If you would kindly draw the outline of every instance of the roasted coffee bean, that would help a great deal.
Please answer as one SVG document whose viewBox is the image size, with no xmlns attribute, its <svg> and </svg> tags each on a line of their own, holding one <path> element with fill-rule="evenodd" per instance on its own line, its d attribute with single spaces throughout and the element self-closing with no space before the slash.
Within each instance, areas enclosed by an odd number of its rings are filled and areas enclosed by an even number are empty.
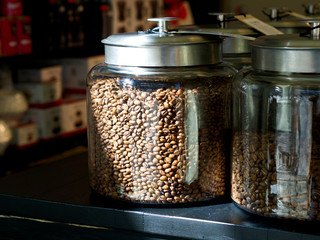
<svg viewBox="0 0 320 240">
<path fill-rule="evenodd" d="M 90 154 L 89 159 L 90 183 L 93 189 L 104 196 L 136 202 L 155 203 L 168 203 L 173 204 L 209 200 L 225 195 L 226 191 L 227 167 L 227 148 L 226 139 L 230 138 L 227 124 L 226 101 L 227 83 L 226 78 L 211 78 L 211 88 L 198 85 L 192 90 L 174 86 L 166 88 L 141 88 L 121 83 L 121 79 L 100 79 L 89 87 L 89 134 Z M 196 114 L 199 118 L 199 129 L 189 130 L 186 125 L 186 110 Z M 198 109 L 194 109 L 194 103 L 192 98 L 189 99 L 189 95 L 196 96 Z M 199 139 L 195 143 L 190 140 L 194 138 Z"/>
<path fill-rule="evenodd" d="M 320 221 L 320 142 L 315 137 L 312 141 L 312 148 L 307 153 L 300 153 L 301 160 L 296 157 L 295 145 L 291 144 L 295 139 L 287 133 L 268 132 L 264 134 L 260 134 L 252 132 L 248 132 L 241 134 L 235 132 L 233 136 L 231 182 L 231 196 L 234 202 L 246 209 L 257 214 L 268 216 L 305 220 L 315 219 Z M 299 166 L 299 162 L 305 164 Z M 320 136 L 319 132 L 315 135 Z M 316 122 L 315 126 L 320 124 Z"/>
</svg>

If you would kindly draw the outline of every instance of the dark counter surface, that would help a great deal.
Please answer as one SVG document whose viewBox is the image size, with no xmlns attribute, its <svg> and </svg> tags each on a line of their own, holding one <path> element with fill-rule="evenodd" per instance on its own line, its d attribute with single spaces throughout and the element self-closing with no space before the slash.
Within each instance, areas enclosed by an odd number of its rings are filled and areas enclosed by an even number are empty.
<svg viewBox="0 0 320 240">
<path fill-rule="evenodd" d="M 293 240 L 298 239 L 305 240 L 320 239 L 320 223 L 283 220 L 254 216 L 243 211 L 230 202 L 219 203 L 203 206 L 175 207 L 154 207 L 129 204 L 105 199 L 98 196 L 91 191 L 88 182 L 87 155 L 86 149 L 82 149 L 75 154 L 61 157 L 59 160 L 33 167 L 24 171 L 0 178 L 0 239 L 134 239 L 250 239 L 269 240 L 288 239 Z"/>
</svg>

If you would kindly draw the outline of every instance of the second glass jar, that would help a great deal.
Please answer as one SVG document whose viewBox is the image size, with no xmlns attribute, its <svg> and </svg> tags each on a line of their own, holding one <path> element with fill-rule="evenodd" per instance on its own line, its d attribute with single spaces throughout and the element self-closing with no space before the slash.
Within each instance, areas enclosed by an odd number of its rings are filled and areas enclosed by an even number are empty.
<svg viewBox="0 0 320 240">
<path fill-rule="evenodd" d="M 232 157 L 232 187 L 231 196 L 235 204 L 244 210 L 263 216 L 304 220 L 320 220 L 320 170 L 319 132 L 320 86 L 320 65 L 318 59 L 320 51 L 320 44 L 319 37 L 314 38 L 310 35 L 304 36 L 294 34 L 292 35 L 279 35 L 259 37 L 253 43 L 253 69 L 241 71 L 234 82 L 233 142 Z"/>
</svg>

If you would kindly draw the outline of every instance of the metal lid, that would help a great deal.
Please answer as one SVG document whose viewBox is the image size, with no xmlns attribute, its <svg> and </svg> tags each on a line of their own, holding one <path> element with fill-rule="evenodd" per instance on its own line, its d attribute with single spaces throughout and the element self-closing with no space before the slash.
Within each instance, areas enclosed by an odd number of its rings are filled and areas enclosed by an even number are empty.
<svg viewBox="0 0 320 240">
<path fill-rule="evenodd" d="M 223 54 L 238 54 L 249 53 L 252 51 L 249 43 L 253 40 L 251 40 L 240 38 L 230 37 L 226 37 L 223 42 Z M 258 36 L 258 34 L 253 31 L 254 30 L 248 28 L 246 29 L 225 29 L 211 28 L 207 26 L 201 27 L 200 25 L 198 29 L 197 26 L 189 27 L 182 27 L 178 29 L 199 32 L 213 32 L 211 33 L 217 32 L 229 34 L 236 34 L 250 36 Z"/>
<path fill-rule="evenodd" d="M 306 4 L 302 4 L 303 8 L 304 7 L 306 15 L 313 16 L 317 15 L 319 12 L 319 8 L 320 4 L 318 3 L 314 4 L 312 3 L 308 3 Z"/>
<path fill-rule="evenodd" d="M 252 66 L 256 69 L 271 71 L 303 73 L 320 73 L 320 63 L 319 58 L 320 54 L 319 25 L 319 21 L 313 20 L 315 21 L 308 21 L 311 25 L 311 33 L 304 36 L 297 34 L 289 34 L 273 35 L 258 37 L 252 44 Z"/>
<path fill-rule="evenodd" d="M 207 14 L 211 16 L 214 18 L 214 22 L 216 23 L 216 26 L 212 28 L 216 28 L 221 30 L 225 29 L 233 33 L 236 33 L 243 34 L 238 32 L 239 30 L 240 32 L 244 31 L 250 34 L 254 34 L 257 32 L 252 29 L 252 28 L 245 24 L 241 22 L 236 18 L 234 17 L 238 14 L 233 13 L 215 12 L 211 12 Z"/>
<path fill-rule="evenodd" d="M 283 8 L 267 7 L 269 8 L 265 8 L 261 11 L 272 21 L 278 21 L 285 17 L 289 16 L 288 11 L 287 9 Z"/>
<path fill-rule="evenodd" d="M 153 18 L 148 21 L 158 21 L 158 26 L 159 27 L 142 32 L 115 34 L 101 41 L 105 44 L 105 62 L 108 64 L 130 66 L 152 67 L 165 66 L 169 67 L 174 66 L 186 66 L 205 65 L 216 64 L 222 61 L 222 40 L 219 36 L 197 34 L 199 33 L 180 34 L 175 31 L 168 30 L 168 22 L 177 19 L 175 18 Z"/>
<path fill-rule="evenodd" d="M 199 32 L 218 32 L 224 35 L 230 34 L 230 35 L 234 34 L 236 35 L 251 36 L 258 37 L 260 34 L 250 27 L 234 18 L 235 14 L 231 13 L 209 13 L 209 15 L 216 17 L 216 24 L 197 26 L 198 25 L 181 26 L 177 29 Z M 223 54 L 247 54 L 251 53 L 251 47 L 249 43 L 253 40 L 238 37 L 234 37 L 230 36 L 231 37 L 225 37 L 223 43 Z"/>
<path fill-rule="evenodd" d="M 197 32 L 198 31 L 202 32 L 204 31 L 213 32 L 217 32 L 229 34 L 237 34 L 249 36 L 258 36 L 258 33 L 251 28 L 250 27 L 246 28 L 242 26 L 240 27 L 238 24 L 236 27 L 233 25 L 232 24 L 230 28 L 220 28 L 215 25 L 188 25 L 184 26 L 181 26 L 177 28 L 180 30 L 188 30 Z"/>
<path fill-rule="evenodd" d="M 285 8 L 281 8 L 269 7 L 270 8 L 265 8 L 261 11 L 271 20 L 266 22 L 266 23 L 276 28 L 282 32 L 286 34 L 289 34 L 300 33 L 307 29 L 309 27 L 307 23 L 295 18 L 293 19 L 287 18 L 291 16 L 289 14 L 291 11 Z M 286 20 L 283 20 L 283 18 L 286 18 Z"/>
<path fill-rule="evenodd" d="M 308 28 L 308 24 L 304 22 L 301 22 L 301 20 L 293 20 L 289 21 L 272 21 L 266 22 L 269 24 L 277 28 L 299 28 L 306 29 Z"/>
</svg>

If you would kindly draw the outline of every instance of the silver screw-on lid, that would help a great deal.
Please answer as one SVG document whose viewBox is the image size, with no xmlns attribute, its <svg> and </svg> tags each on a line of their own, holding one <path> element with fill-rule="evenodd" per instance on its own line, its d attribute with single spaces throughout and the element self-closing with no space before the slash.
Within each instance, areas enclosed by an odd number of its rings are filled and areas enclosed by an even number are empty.
<svg viewBox="0 0 320 240">
<path fill-rule="evenodd" d="M 196 25 L 180 26 L 179 29 L 181 30 L 185 30 L 199 32 L 209 32 L 216 33 L 218 32 L 225 36 L 223 43 L 223 54 L 227 55 L 230 54 L 249 54 L 251 51 L 251 47 L 249 43 L 256 37 L 260 35 L 259 33 L 251 28 L 247 25 L 237 20 L 234 16 L 237 14 L 231 13 L 213 12 L 208 15 L 215 17 L 216 24 L 212 25 Z M 252 36 L 252 39 L 247 38 L 230 36 L 228 38 L 227 34 L 233 35 L 246 36 Z"/>
<path fill-rule="evenodd" d="M 252 44 L 252 66 L 256 69 L 270 71 L 300 73 L 320 73 L 320 63 L 319 58 L 320 54 L 319 25 L 320 24 L 319 20 L 307 20 L 311 25 L 310 34 L 302 36 L 301 34 L 287 34 L 273 35 L 258 37 Z"/>
<path fill-rule="evenodd" d="M 132 33 L 124 33 L 112 35 L 102 41 L 105 46 L 105 60 L 106 64 L 129 66 L 154 67 L 158 67 L 210 65 L 222 62 L 222 39 L 218 36 L 199 34 L 198 33 L 180 34 L 176 31 L 168 29 L 168 22 L 177 19 L 165 17 L 166 18 L 157 18 L 147 19 L 150 21 L 158 21 L 158 27 L 144 31 Z"/>
<path fill-rule="evenodd" d="M 259 33 L 258 33 L 253 30 L 249 28 L 219 28 L 208 26 L 182 26 L 178 29 L 184 31 L 204 32 L 211 33 L 209 32 L 216 33 L 220 33 L 221 35 L 225 35 L 223 43 L 223 54 L 239 54 L 250 53 L 251 51 L 251 47 L 249 43 L 253 41 L 254 38 L 259 36 Z M 232 36 L 228 37 L 227 34 L 233 35 L 246 36 L 252 36 L 252 39 L 239 37 L 234 37 Z"/>
<path fill-rule="evenodd" d="M 318 15 L 319 9 L 320 4 L 318 3 L 315 4 L 311 3 L 305 3 L 307 4 L 302 4 L 303 8 L 304 6 L 305 12 L 306 14 L 310 16 L 315 16 L 317 13 Z"/>
<path fill-rule="evenodd" d="M 278 21 L 282 19 L 284 17 L 289 16 L 288 12 L 291 12 L 287 9 L 282 7 L 283 8 L 270 7 L 266 7 L 268 8 L 265 8 L 261 11 L 272 21 Z"/>
<path fill-rule="evenodd" d="M 265 8 L 261 11 L 271 20 L 266 22 L 266 23 L 276 28 L 285 34 L 291 34 L 300 33 L 308 29 L 308 27 L 309 27 L 307 23 L 303 22 L 299 19 L 291 19 L 290 17 L 290 13 L 291 11 L 287 9 L 282 7 L 283 8 L 268 7 L 270 8 Z"/>
</svg>

